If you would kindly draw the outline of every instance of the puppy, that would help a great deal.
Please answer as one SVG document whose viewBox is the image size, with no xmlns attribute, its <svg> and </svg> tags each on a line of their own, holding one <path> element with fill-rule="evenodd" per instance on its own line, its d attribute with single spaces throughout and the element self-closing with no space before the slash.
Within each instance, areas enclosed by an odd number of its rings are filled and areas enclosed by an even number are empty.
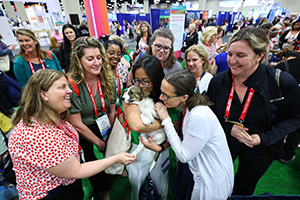
<svg viewBox="0 0 300 200">
<path fill-rule="evenodd" d="M 159 119 L 159 117 L 154 108 L 154 101 L 149 96 L 150 93 L 145 90 L 142 88 L 132 85 L 134 86 L 129 87 L 126 94 L 123 95 L 122 100 L 126 103 L 130 103 L 137 104 L 141 112 L 141 113 L 140 117 L 144 125 L 149 125 L 154 122 L 155 118 Z M 148 143 L 147 137 L 151 137 L 157 144 L 160 144 L 166 140 L 166 136 L 164 132 L 164 129 L 160 129 L 147 133 L 141 133 L 143 140 L 147 141 Z M 136 155 L 145 148 L 143 144 L 140 142 L 137 148 L 132 154 Z"/>
</svg>

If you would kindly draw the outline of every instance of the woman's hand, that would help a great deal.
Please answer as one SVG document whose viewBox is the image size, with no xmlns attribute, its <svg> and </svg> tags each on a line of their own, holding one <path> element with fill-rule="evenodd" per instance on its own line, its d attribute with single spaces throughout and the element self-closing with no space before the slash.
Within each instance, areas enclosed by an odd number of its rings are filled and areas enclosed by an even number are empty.
<svg viewBox="0 0 300 200">
<path fill-rule="evenodd" d="M 101 153 L 102 152 L 104 151 L 106 147 L 106 143 L 99 139 L 96 143 L 95 141 L 95 144 Z"/>
<path fill-rule="evenodd" d="M 254 145 L 255 147 L 254 142 L 255 138 L 252 138 L 247 132 L 249 129 L 245 127 L 240 126 L 235 124 L 235 126 L 234 124 L 231 131 L 231 135 L 235 138 L 241 143 L 243 143 L 247 146 L 252 148 Z"/>
<path fill-rule="evenodd" d="M 155 110 L 158 114 L 162 122 L 163 121 L 165 121 L 163 120 L 169 117 L 168 111 L 167 113 L 167 108 L 160 102 L 159 102 L 155 104 Z"/>
<path fill-rule="evenodd" d="M 148 142 L 144 140 L 143 139 L 141 135 L 139 138 L 140 140 L 146 148 L 156 152 L 158 152 L 162 150 L 160 146 L 153 140 L 151 139 L 153 138 L 148 137 L 147 140 L 148 138 Z"/>
<path fill-rule="evenodd" d="M 116 155 L 115 154 L 117 161 L 117 163 L 124 164 L 122 165 L 127 165 L 132 163 L 136 160 L 137 156 L 135 156 L 135 155 L 123 152 L 121 153 L 120 153 Z"/>
</svg>

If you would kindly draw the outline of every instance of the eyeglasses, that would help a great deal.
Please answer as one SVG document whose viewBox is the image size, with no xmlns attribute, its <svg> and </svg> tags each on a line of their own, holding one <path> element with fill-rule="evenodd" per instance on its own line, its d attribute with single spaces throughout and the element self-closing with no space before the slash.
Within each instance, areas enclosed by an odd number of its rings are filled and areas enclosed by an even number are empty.
<svg viewBox="0 0 300 200">
<path fill-rule="evenodd" d="M 142 80 L 136 79 L 138 78 L 134 78 L 131 80 L 134 85 L 139 86 L 141 83 L 142 85 L 143 86 L 147 88 L 149 87 L 151 82 L 153 82 L 148 78 L 142 78 Z"/>
<path fill-rule="evenodd" d="M 178 95 L 170 96 L 163 92 L 161 92 L 161 96 L 162 95 L 164 100 L 167 101 L 171 98 L 176 97 L 180 97 Z"/>
<path fill-rule="evenodd" d="M 162 47 L 164 52 L 169 52 L 172 48 L 171 47 L 163 46 L 162 45 L 153 43 L 156 50 L 158 51 L 162 49 Z"/>
</svg>

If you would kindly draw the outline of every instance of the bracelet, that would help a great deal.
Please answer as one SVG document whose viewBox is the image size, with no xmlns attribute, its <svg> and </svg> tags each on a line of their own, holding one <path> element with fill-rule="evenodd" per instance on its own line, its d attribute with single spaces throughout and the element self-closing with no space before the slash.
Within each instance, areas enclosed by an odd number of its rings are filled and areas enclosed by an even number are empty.
<svg viewBox="0 0 300 200">
<path fill-rule="evenodd" d="M 161 151 L 159 152 L 163 152 L 165 149 L 165 148 L 163 144 L 158 145 L 161 147 Z"/>
</svg>

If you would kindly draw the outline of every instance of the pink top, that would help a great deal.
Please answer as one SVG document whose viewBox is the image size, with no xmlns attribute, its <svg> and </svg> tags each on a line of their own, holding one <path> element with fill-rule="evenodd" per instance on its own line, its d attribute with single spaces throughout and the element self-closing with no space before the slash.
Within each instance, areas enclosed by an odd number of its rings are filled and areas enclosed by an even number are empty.
<svg viewBox="0 0 300 200">
<path fill-rule="evenodd" d="M 69 122 L 63 121 L 57 126 L 54 124 L 47 124 L 36 120 L 38 119 L 32 117 L 31 120 L 30 126 L 24 126 L 22 119 L 17 125 L 10 137 L 9 144 L 9 152 L 10 152 L 16 174 L 17 188 L 20 200 L 25 199 L 39 199 L 45 197 L 48 191 L 62 185 L 68 185 L 74 182 L 76 179 L 66 179 L 57 177 L 43 170 L 56 166 L 64 161 L 72 155 L 74 155 L 80 162 L 79 149 L 79 137 L 77 132 Z"/>
<path fill-rule="evenodd" d="M 52 35 L 52 37 L 55 37 L 56 38 L 58 43 L 62 43 L 64 40 L 63 41 L 63 37 L 62 33 L 56 34 L 55 31 Z"/>
</svg>

